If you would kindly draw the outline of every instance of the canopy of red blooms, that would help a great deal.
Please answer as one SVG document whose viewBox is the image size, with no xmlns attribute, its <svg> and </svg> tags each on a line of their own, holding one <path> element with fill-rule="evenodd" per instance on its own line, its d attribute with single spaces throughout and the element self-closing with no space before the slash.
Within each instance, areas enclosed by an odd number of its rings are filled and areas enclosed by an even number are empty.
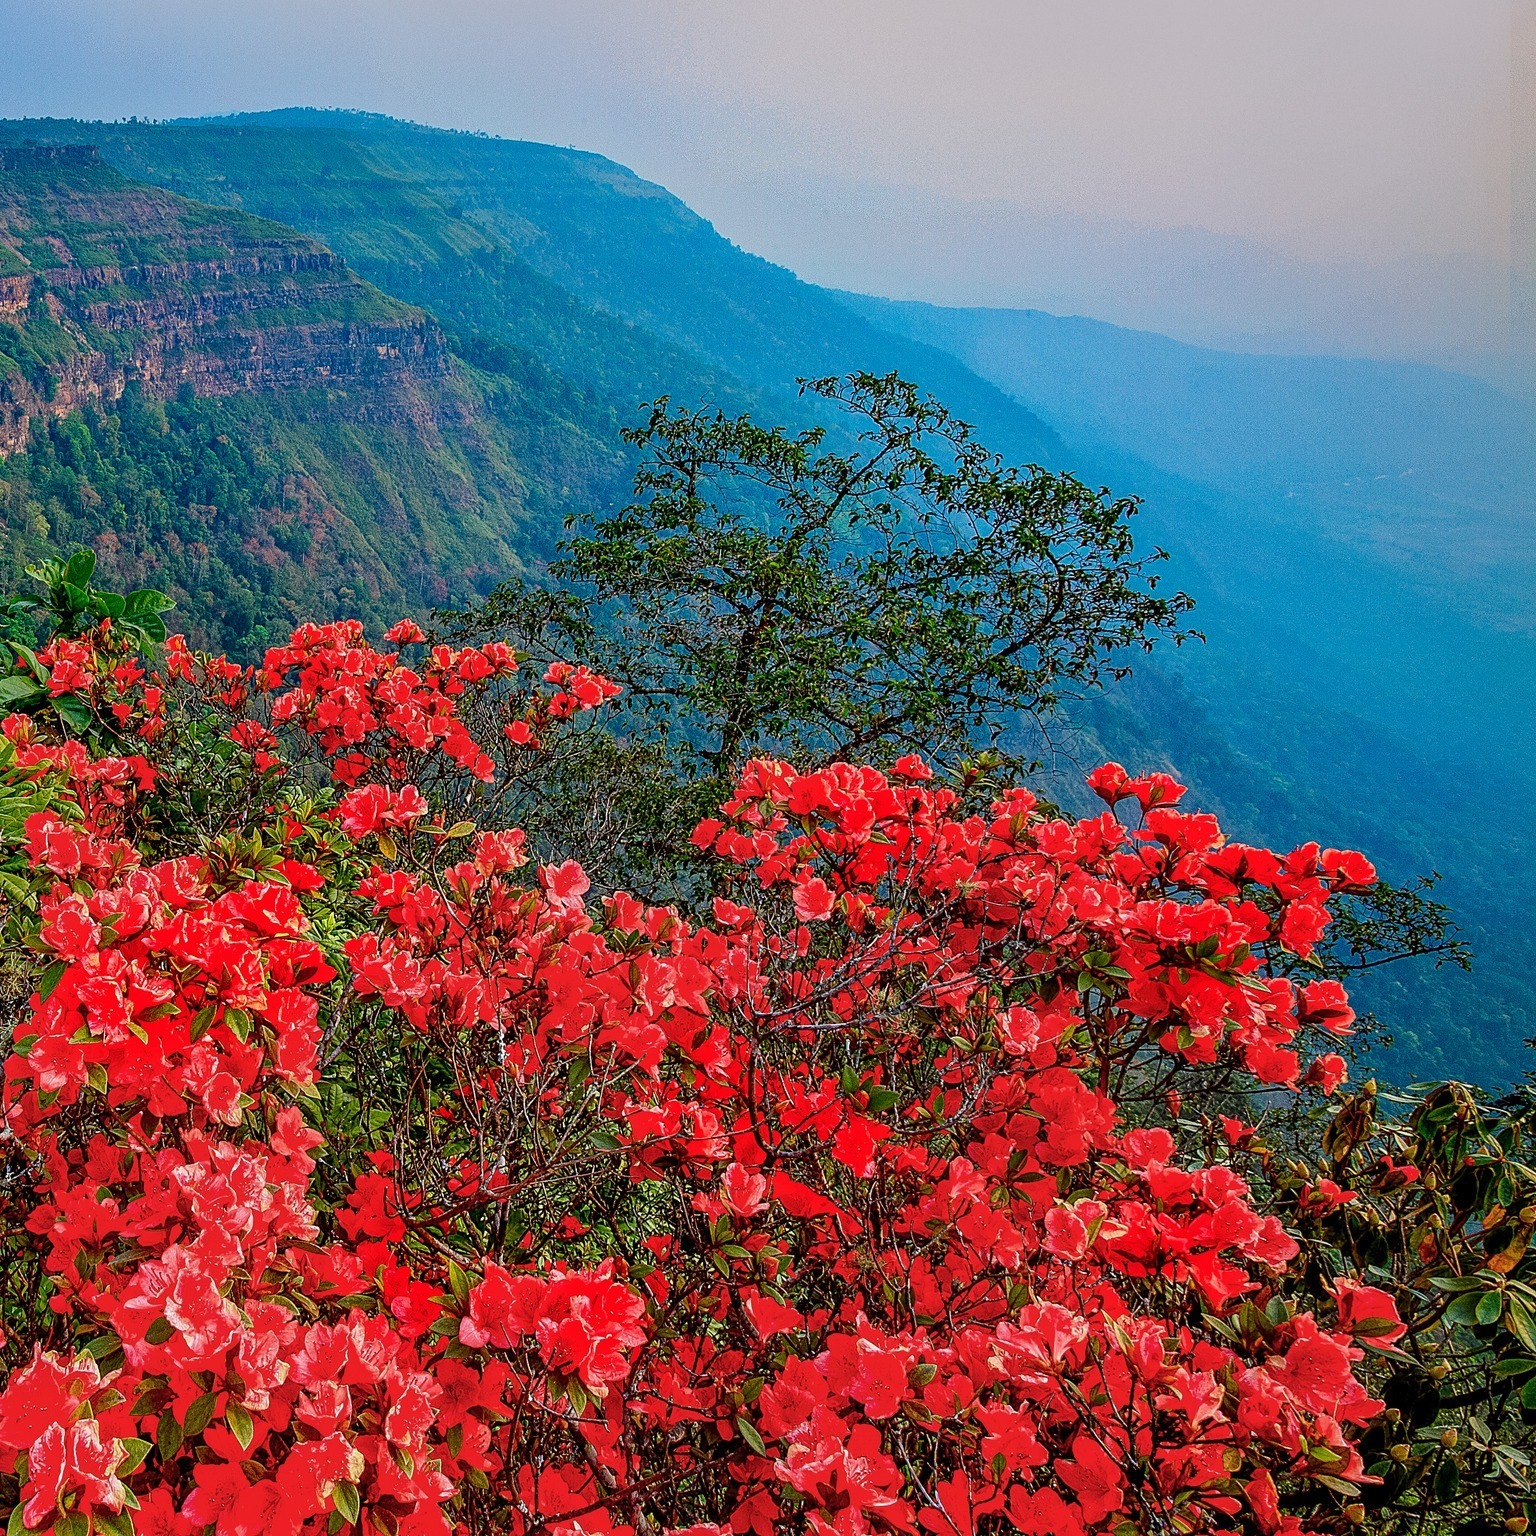
<svg viewBox="0 0 1536 1536">
<path fill-rule="evenodd" d="M 1319 941 L 1331 896 L 1374 878 L 1360 856 L 1307 847 L 1283 856 L 1225 841 L 1212 817 L 1181 812 L 1173 780 L 1099 769 L 1100 817 L 1068 821 L 1017 788 L 977 816 L 914 758 L 887 773 L 839 763 L 813 773 L 758 760 L 694 839 L 719 891 L 704 922 L 616 895 L 596 902 L 576 864 L 535 867 L 517 829 L 449 826 L 409 776 L 435 758 L 482 782 L 614 688 L 569 668 L 506 700 L 498 741 L 475 739 L 462 704 L 516 678 L 510 649 L 431 650 L 418 667 L 336 625 L 305 627 L 251 670 L 172 645 L 149 676 L 105 639 L 58 643 L 44 660 L 121 733 L 112 751 L 47 739 L 21 716 L 4 722 L 18 776 L 53 786 L 57 806 L 28 820 L 37 986 L 5 1067 L 4 1127 L 27 1169 L 9 1208 L 36 1249 L 54 1322 L 0 1392 L 0 1465 L 18 1492 L 10 1533 L 280 1536 L 348 1530 L 427 1536 L 462 1527 L 527 1536 L 1020 1531 L 1028 1536 L 1302 1530 L 1297 1510 L 1337 1510 L 1365 1475 L 1353 1439 L 1379 1409 L 1355 1377 L 1365 1347 L 1391 1345 L 1397 1315 L 1384 1293 L 1344 1280 L 1328 1316 L 1293 1313 L 1272 1290 L 1298 1245 L 1229 1165 L 1185 1155 L 1168 1129 L 1123 1123 L 1110 1089 L 1138 1052 L 1288 1090 L 1309 1077 L 1308 1035 L 1348 1029 L 1349 1003 L 1335 982 L 1295 988 L 1278 965 Z M 161 857 L 141 835 L 176 769 L 160 759 L 180 699 L 218 705 L 253 785 L 249 829 L 264 840 L 259 870 L 210 851 Z M 353 1167 L 329 1163 L 327 1108 L 341 1102 L 340 1042 L 362 1019 L 416 1054 L 421 1115 Z M 297 743 L 321 752 L 337 790 L 300 793 Z M 1327 1055 L 1309 1079 L 1332 1089 L 1343 1065 Z M 1267 1307 L 1262 1338 L 1237 1319 Z"/>
</svg>

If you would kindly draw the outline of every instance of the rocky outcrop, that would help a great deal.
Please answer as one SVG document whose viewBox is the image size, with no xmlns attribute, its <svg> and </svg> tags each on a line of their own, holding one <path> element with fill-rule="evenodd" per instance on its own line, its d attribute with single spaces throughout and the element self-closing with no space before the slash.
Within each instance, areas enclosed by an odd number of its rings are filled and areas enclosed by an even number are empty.
<svg viewBox="0 0 1536 1536">
<path fill-rule="evenodd" d="M 0 455 L 25 447 L 33 420 L 65 414 L 91 400 L 111 404 L 132 384 L 165 399 L 188 387 L 201 396 L 318 388 L 356 392 L 356 407 L 374 416 L 421 416 L 424 384 L 447 373 L 451 363 L 443 334 L 428 314 L 393 300 L 365 283 L 326 248 L 291 230 L 229 210 L 216 209 L 126 180 L 99 161 L 93 148 L 28 146 L 0 151 L 0 440 Z"/>
</svg>

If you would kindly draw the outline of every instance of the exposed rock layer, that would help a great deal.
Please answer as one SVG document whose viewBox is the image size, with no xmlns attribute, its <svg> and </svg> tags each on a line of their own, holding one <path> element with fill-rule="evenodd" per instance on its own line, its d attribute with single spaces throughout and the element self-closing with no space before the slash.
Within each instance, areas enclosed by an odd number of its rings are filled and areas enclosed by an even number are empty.
<svg viewBox="0 0 1536 1536">
<path fill-rule="evenodd" d="M 450 365 L 443 333 L 428 314 L 387 297 L 358 278 L 327 248 L 277 224 L 191 201 L 127 180 L 101 162 L 93 148 L 26 145 L 0 151 L 0 455 L 26 447 L 32 419 L 65 414 L 91 400 L 111 403 L 132 383 L 163 399 L 188 386 L 199 396 L 224 396 L 249 391 L 360 386 L 370 415 L 419 418 L 425 408 L 419 383 L 446 373 Z"/>
</svg>

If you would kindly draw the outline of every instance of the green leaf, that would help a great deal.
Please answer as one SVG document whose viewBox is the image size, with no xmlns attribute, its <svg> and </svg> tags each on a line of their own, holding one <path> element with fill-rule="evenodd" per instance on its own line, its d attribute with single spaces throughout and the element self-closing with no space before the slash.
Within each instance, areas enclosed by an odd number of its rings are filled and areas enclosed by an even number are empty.
<svg viewBox="0 0 1536 1536">
<path fill-rule="evenodd" d="M 468 1308 L 471 1288 L 468 1275 L 452 1258 L 448 1260 L 448 1273 L 450 1288 L 455 1299 L 462 1308 Z"/>
<path fill-rule="evenodd" d="M 1352 1498 L 1358 1494 L 1359 1490 L 1357 1486 L 1345 1480 L 1329 1474 L 1314 1473 L 1311 1480 L 1322 1485 L 1333 1491 Z"/>
<path fill-rule="evenodd" d="M 146 1340 L 152 1344 L 159 1344 L 167 1342 L 175 1333 L 175 1328 L 165 1317 L 161 1316 L 154 1319 L 149 1325 L 146 1331 Z"/>
<path fill-rule="evenodd" d="M 61 960 L 49 966 L 43 974 L 38 987 L 39 994 L 42 999 L 46 1000 L 62 978 L 67 968 L 67 963 Z"/>
<path fill-rule="evenodd" d="M 87 587 L 95 570 L 96 557 L 93 551 L 83 547 L 70 556 L 63 569 L 63 582 L 78 587 Z"/>
<path fill-rule="evenodd" d="M 0 703 L 13 704 L 42 697 L 44 692 L 32 678 L 23 675 L 13 674 L 0 679 Z"/>
<path fill-rule="evenodd" d="M 1475 1323 L 1477 1310 L 1481 1303 L 1482 1297 L 1476 1293 L 1469 1292 L 1459 1296 L 1447 1309 L 1445 1316 L 1447 1322 L 1457 1325 L 1470 1327 Z"/>
<path fill-rule="evenodd" d="M 189 1437 L 201 1434 L 212 1421 L 218 1396 L 213 1392 L 206 1392 L 193 1401 L 186 1411 L 183 1422 L 184 1434 Z"/>
<path fill-rule="evenodd" d="M 1433 1491 L 1436 1501 L 1440 1503 L 1449 1503 L 1459 1496 L 1461 1485 L 1460 1469 L 1454 1459 L 1446 1457 L 1440 1464 L 1436 1471 L 1433 1483 Z"/>
<path fill-rule="evenodd" d="M 122 1347 L 121 1342 L 115 1335 L 107 1334 L 90 1341 L 83 1348 L 83 1352 L 89 1355 L 94 1359 L 99 1361 L 111 1355 Z"/>
<path fill-rule="evenodd" d="M 121 1440 L 124 1452 L 123 1459 L 117 1470 L 117 1475 L 121 1478 L 130 1474 L 143 1464 L 149 1453 L 154 1447 L 151 1441 L 134 1437 Z"/>
<path fill-rule="evenodd" d="M 1510 1295 L 1504 1315 L 1505 1325 L 1526 1349 L 1536 1351 L 1536 1318 L 1527 1305 L 1517 1297 Z"/>
<path fill-rule="evenodd" d="M 243 1450 L 250 1447 L 254 1434 L 254 1425 L 251 1415 L 244 1407 L 231 1401 L 226 1404 L 225 1417 L 226 1423 Z"/>
<path fill-rule="evenodd" d="M 74 694 L 61 694 L 53 700 L 54 709 L 63 721 L 73 730 L 78 733 L 88 732 L 93 723 L 93 716 L 89 706 L 85 700 Z"/>
<path fill-rule="evenodd" d="M 1536 1369 L 1536 1360 L 1513 1357 L 1495 1361 L 1491 1372 L 1496 1379 L 1508 1379 L 1525 1375 Z"/>
<path fill-rule="evenodd" d="M 152 589 L 138 589 L 126 595 L 124 612 L 127 617 L 141 619 L 147 616 L 154 616 L 175 606 L 174 600 L 162 592 Z"/>
<path fill-rule="evenodd" d="M 91 1525 L 93 1529 L 107 1533 L 107 1536 L 133 1536 L 134 1527 L 131 1513 L 126 1507 L 116 1513 L 98 1505 L 92 1512 Z"/>
<path fill-rule="evenodd" d="M 184 1440 L 184 1433 L 171 1408 L 166 1408 L 158 1420 L 156 1430 L 156 1441 L 162 1460 L 169 1461 L 175 1458 L 179 1452 Z"/>
<path fill-rule="evenodd" d="M 1504 1305 L 1504 1297 L 1500 1291 L 1489 1291 L 1480 1298 L 1475 1310 L 1475 1316 L 1477 1324 L 1486 1326 L 1497 1322 L 1502 1314 Z"/>
<path fill-rule="evenodd" d="M 335 1485 L 332 1496 L 334 1506 L 346 1522 L 355 1525 L 358 1521 L 360 1513 L 360 1497 L 357 1487 L 349 1482 L 342 1482 Z"/>
<path fill-rule="evenodd" d="M 735 1420 L 736 1427 L 746 1442 L 759 1456 L 767 1456 L 767 1447 L 758 1430 L 745 1415 L 738 1415 Z"/>
<path fill-rule="evenodd" d="M 13 1507 L 8 1520 L 6 1536 L 25 1536 L 26 1528 L 23 1517 L 24 1501 L 19 1499 Z"/>
</svg>

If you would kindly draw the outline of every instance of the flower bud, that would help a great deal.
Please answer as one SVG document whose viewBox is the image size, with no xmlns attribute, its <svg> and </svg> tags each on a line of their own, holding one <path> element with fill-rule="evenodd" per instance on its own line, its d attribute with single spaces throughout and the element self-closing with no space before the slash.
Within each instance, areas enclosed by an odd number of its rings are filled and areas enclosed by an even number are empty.
<svg viewBox="0 0 1536 1536">
<path fill-rule="evenodd" d="M 1443 1431 L 1440 1437 L 1440 1444 L 1447 1449 L 1453 1449 L 1458 1442 L 1459 1434 L 1457 1428 L 1453 1426 Z"/>
<path fill-rule="evenodd" d="M 1444 1363 L 1438 1363 L 1430 1368 L 1429 1374 L 1433 1380 L 1438 1381 L 1444 1380 L 1450 1374 L 1450 1367 Z"/>
<path fill-rule="evenodd" d="M 1365 1506 L 1358 1502 L 1353 1502 L 1344 1506 L 1344 1515 L 1351 1525 L 1359 1525 L 1364 1523 L 1366 1516 Z"/>
<path fill-rule="evenodd" d="M 1391 1446 L 1388 1453 L 1391 1459 L 1399 1463 L 1407 1462 L 1410 1455 L 1410 1448 L 1405 1442 Z"/>
<path fill-rule="evenodd" d="M 1504 1521 L 1504 1528 L 1515 1536 L 1522 1536 L 1528 1527 L 1528 1519 L 1522 1515 L 1512 1515 Z"/>
</svg>

